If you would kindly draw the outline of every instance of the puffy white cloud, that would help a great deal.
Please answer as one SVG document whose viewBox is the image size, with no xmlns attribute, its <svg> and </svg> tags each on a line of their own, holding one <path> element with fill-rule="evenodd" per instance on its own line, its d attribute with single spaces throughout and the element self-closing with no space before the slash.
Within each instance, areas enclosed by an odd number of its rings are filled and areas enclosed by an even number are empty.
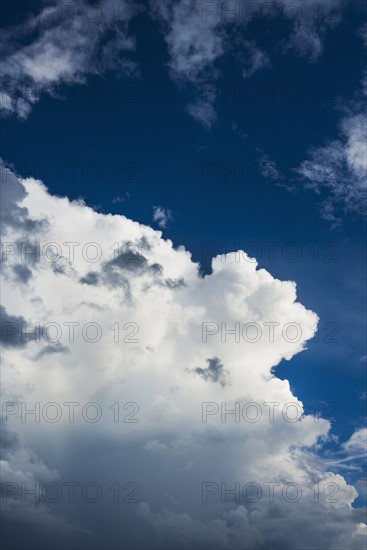
<svg viewBox="0 0 367 550">
<path fill-rule="evenodd" d="M 51 516 L 89 531 L 93 522 L 94 539 L 83 542 L 90 548 L 106 547 L 221 548 L 363 548 L 362 513 L 352 507 L 358 492 L 314 454 L 311 447 L 328 437 L 330 423 L 304 414 L 301 400 L 292 393 L 288 381 L 276 378 L 273 368 L 303 351 L 316 330 L 317 315 L 297 302 L 295 282 L 278 280 L 247 256 L 233 253 L 213 259 L 213 272 L 203 278 L 187 250 L 162 239 L 161 233 L 119 215 L 100 214 L 81 202 L 51 195 L 41 182 L 30 178 L 19 182 L 17 196 L 10 199 L 3 264 L 3 303 L 6 313 L 3 361 L 3 400 L 8 411 L 6 426 L 21 443 L 21 450 L 30 447 L 37 459 L 31 468 L 16 466 L 16 453 L 5 459 L 16 470 L 30 472 L 29 484 L 57 472 L 59 482 L 96 482 L 104 488 L 103 499 L 92 506 L 79 498 L 72 505 L 64 498 L 52 504 Z M 138 484 L 138 503 L 117 507 L 108 488 L 120 481 Z M 27 285 L 20 284 L 13 266 L 24 265 L 32 272 Z M 262 496 L 257 500 L 242 490 L 249 482 L 261 488 Z M 43 517 L 40 511 L 39 522 L 31 540 L 44 542 Z M 25 339 L 27 330 L 34 332 L 22 346 L 12 332 L 18 327 Z M 327 483 L 336 491 L 337 503 L 324 499 Z M 224 499 L 222 482 L 228 490 L 238 484 L 241 492 Z M 23 534 L 29 534 L 29 523 L 19 518 Z M 298 487 L 303 491 L 299 501 L 291 502 Z M 74 402 L 74 422 L 70 421 L 70 402 Z M 275 483 L 274 500 L 269 495 L 269 484 Z M 10 520 L 15 521 L 16 507 L 10 508 Z M 22 224 L 10 221 L 21 212 Z M 26 415 L 25 407 L 37 411 Z"/>
</svg>

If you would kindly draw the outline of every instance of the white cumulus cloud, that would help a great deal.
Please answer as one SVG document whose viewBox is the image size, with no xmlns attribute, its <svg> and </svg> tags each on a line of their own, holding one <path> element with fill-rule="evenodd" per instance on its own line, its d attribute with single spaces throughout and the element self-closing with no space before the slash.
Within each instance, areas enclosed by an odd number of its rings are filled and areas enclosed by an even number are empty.
<svg viewBox="0 0 367 550">
<path fill-rule="evenodd" d="M 9 465 L 42 484 L 49 471 L 59 482 L 98 483 L 104 490 L 102 499 L 93 505 L 80 498 L 71 504 L 64 498 L 50 504 L 52 516 L 69 526 L 78 523 L 78 540 L 85 533 L 84 545 L 93 548 L 127 548 L 315 548 L 364 548 L 362 511 L 352 508 L 358 492 L 338 473 L 331 471 L 314 453 L 314 445 L 328 438 L 330 423 L 304 414 L 301 396 L 293 395 L 288 381 L 279 379 L 272 370 L 280 363 L 305 350 L 317 327 L 317 315 L 298 302 L 295 282 L 278 280 L 244 254 L 238 263 L 236 253 L 214 258 L 212 273 L 202 278 L 188 251 L 163 239 L 160 232 L 119 215 L 100 214 L 81 202 L 51 195 L 42 183 L 31 178 L 20 181 L 7 171 L 17 189 L 10 197 L 3 262 L 3 401 L 10 402 L 6 427 L 14 441 L 38 460 L 28 469 L 26 456 L 21 467 L 14 462 L 19 450 L 4 458 Z M 138 485 L 137 503 L 115 505 L 110 488 L 116 482 Z M 32 537 L 45 546 L 44 510 L 35 508 Z M 27 285 L 20 284 L 13 267 L 25 264 L 31 272 Z M 261 488 L 261 499 L 243 491 L 248 483 Z M 335 490 L 336 502 L 323 498 L 328 484 Z M 21 536 L 28 537 L 29 525 L 20 514 Z M 36 409 L 39 403 L 39 422 L 24 410 Z M 223 498 L 223 491 L 237 486 L 233 497 Z M 359 435 L 348 443 L 353 453 Z M 74 403 L 74 421 L 70 422 L 70 403 Z M 297 502 L 293 500 L 299 488 L 302 494 Z M 8 512 L 15 521 L 16 506 Z M 274 489 L 274 499 L 269 492 L 269 483 Z M 18 224 L 11 218 L 21 216 Z M 15 498 L 17 508 L 23 504 Z"/>
</svg>

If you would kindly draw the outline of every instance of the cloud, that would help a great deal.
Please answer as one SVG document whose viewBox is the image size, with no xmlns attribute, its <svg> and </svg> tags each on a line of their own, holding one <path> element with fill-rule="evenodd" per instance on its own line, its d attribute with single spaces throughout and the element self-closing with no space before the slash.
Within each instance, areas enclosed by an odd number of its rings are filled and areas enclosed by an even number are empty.
<svg viewBox="0 0 367 550">
<path fill-rule="evenodd" d="M 142 518 L 150 525 L 152 533 L 158 538 L 162 548 L 172 548 L 175 544 L 180 548 L 213 548 L 217 549 L 238 548 L 252 549 L 257 548 L 262 550 L 288 548 L 286 549 L 317 548 L 348 548 L 363 549 L 366 533 L 363 522 L 363 513 L 357 513 L 349 518 L 353 521 L 360 523 L 355 533 L 346 529 L 344 521 L 340 524 L 338 520 L 343 514 L 342 508 L 338 506 L 325 512 L 322 524 L 319 520 L 317 507 L 311 505 L 312 499 L 311 494 L 308 503 L 297 503 L 297 506 L 287 507 L 280 503 L 276 508 L 266 504 L 254 505 L 252 512 L 242 504 L 226 511 L 217 519 L 198 520 L 186 513 L 178 513 L 166 508 L 160 512 L 154 513 L 146 502 L 139 505 L 139 512 Z M 287 514 L 290 524 L 296 523 L 298 527 L 280 534 L 276 531 L 279 524 L 283 522 Z M 347 486 L 340 481 L 340 486 L 343 491 L 346 500 L 351 496 Z M 307 534 L 312 532 L 316 545 Z M 300 531 L 299 517 L 302 517 L 302 530 Z M 332 532 L 332 539 L 328 538 Z"/>
<path fill-rule="evenodd" d="M 134 41 L 128 30 L 129 22 L 137 10 L 132 3 L 124 0 L 118 2 L 103 0 L 94 5 L 83 0 L 76 0 L 71 3 L 59 0 L 51 5 L 45 5 L 38 14 L 30 16 L 27 20 L 14 27 L 3 30 L 0 36 L 0 42 L 3 53 L 2 60 L 2 84 L 0 109 L 5 115 L 14 113 L 25 120 L 32 108 L 39 100 L 42 94 L 57 95 L 58 87 L 63 84 L 67 85 L 84 83 L 88 75 L 101 74 L 109 69 L 117 69 L 125 74 L 130 74 L 134 67 L 130 54 L 134 49 Z"/>
<path fill-rule="evenodd" d="M 153 206 L 153 221 L 157 222 L 158 226 L 162 228 L 166 228 L 167 226 L 168 221 L 172 220 L 172 214 L 171 210 L 165 208 L 160 206 Z"/>
<path fill-rule="evenodd" d="M 358 430 L 353 433 L 350 439 L 346 441 L 343 445 L 344 450 L 349 453 L 357 454 L 362 453 L 367 454 L 367 429 L 363 428 Z"/>
<path fill-rule="evenodd" d="M 296 189 L 293 181 L 289 182 L 288 181 L 286 172 L 289 171 L 289 167 L 285 166 L 285 170 L 279 168 L 274 160 L 260 148 L 257 148 L 257 150 L 260 154 L 260 158 L 258 164 L 260 174 L 265 178 L 272 180 L 276 183 L 277 186 L 285 190 L 290 193 L 294 193 Z"/>
<path fill-rule="evenodd" d="M 0 458 L 2 481 L 1 485 L 2 503 L 2 538 L 10 542 L 13 548 L 32 547 L 37 540 L 40 548 L 50 548 L 61 549 L 68 544 L 82 543 L 83 539 L 91 539 L 92 532 L 64 519 L 58 516 L 51 504 L 45 504 L 40 498 L 36 488 L 54 484 L 59 478 L 59 472 L 49 469 L 37 455 L 27 446 L 25 442 L 16 432 L 9 429 L 6 421 L 2 416 Z M 20 524 L 25 530 L 19 529 Z"/>
<path fill-rule="evenodd" d="M 336 452 L 328 450 L 325 455 L 325 464 L 327 464 L 329 468 L 334 470 L 334 471 L 354 473 L 363 471 L 364 469 L 367 453 L 367 428 L 357 428 L 349 439 L 342 443 Z M 357 491 L 359 487 L 356 485 Z"/>
<path fill-rule="evenodd" d="M 125 195 L 123 197 L 119 196 L 113 198 L 112 200 L 112 204 L 118 204 L 126 201 L 130 196 L 129 192 L 125 192 Z"/>
<path fill-rule="evenodd" d="M 320 194 L 323 190 L 327 192 L 327 196 L 322 205 L 322 216 L 334 222 L 338 221 L 341 212 L 360 214 L 365 215 L 366 211 L 367 154 L 366 149 L 367 134 L 366 119 L 366 112 L 352 114 L 343 118 L 339 126 L 340 138 L 327 143 L 322 147 L 310 149 L 309 158 L 302 162 L 296 171 L 308 187 Z"/>
<path fill-rule="evenodd" d="M 217 115 L 215 110 L 211 102 L 214 98 L 214 96 L 209 102 L 208 97 L 204 100 L 202 99 L 198 99 L 187 106 L 187 110 L 190 115 L 204 126 L 209 129 L 217 119 Z"/>
<path fill-rule="evenodd" d="M 281 50 L 285 55 L 290 51 L 315 62 L 322 53 L 324 37 L 327 31 L 339 23 L 343 4 L 338 1 L 323 6 L 304 3 L 301 5 L 291 4 L 286 0 L 278 0 L 270 4 L 265 2 L 251 3 L 230 1 L 224 2 L 203 2 L 195 0 L 168 0 L 164 3 L 150 0 L 150 14 L 160 23 L 168 49 L 169 57 L 168 64 L 172 78 L 180 87 L 191 86 L 196 98 L 188 105 L 187 110 L 191 116 L 209 129 L 217 119 L 215 107 L 218 83 L 221 77 L 220 62 L 225 56 L 233 56 L 242 68 L 243 77 L 248 78 L 271 63 L 271 54 L 264 51 L 256 41 L 248 39 L 250 33 L 249 24 L 253 22 L 269 25 L 269 21 L 274 22 L 279 18 L 289 23 L 290 32 L 288 38 L 279 44 Z M 211 89 L 208 94 L 208 83 Z"/>
<path fill-rule="evenodd" d="M 26 342 L 25 335 L 26 320 L 21 316 L 14 316 L 9 314 L 4 306 L 0 304 L 0 314 L 1 336 L 1 341 L 4 346 L 24 346 Z"/>
<path fill-rule="evenodd" d="M 262 154 L 259 163 L 260 172 L 264 177 L 269 178 L 275 180 L 279 180 L 285 178 L 279 171 L 275 162 L 266 154 Z"/>
<path fill-rule="evenodd" d="M 26 265 L 18 264 L 20 265 L 16 265 L 13 267 L 13 271 L 16 276 L 17 280 L 22 283 L 27 284 L 31 278 L 32 276 L 32 272 Z"/>
<path fill-rule="evenodd" d="M 16 531 L 33 547 L 42 547 L 43 535 L 56 520 L 70 547 L 105 548 L 252 548 L 364 548 L 362 511 L 352 507 L 358 491 L 315 453 L 329 437 L 330 423 L 304 414 L 302 400 L 293 394 L 288 381 L 279 379 L 274 372 L 275 367 L 305 350 L 316 329 L 318 316 L 297 301 L 296 283 L 276 279 L 243 252 L 239 263 L 235 252 L 213 258 L 212 273 L 202 277 L 189 252 L 163 239 L 160 232 L 119 215 L 101 214 L 81 202 L 51 195 L 39 180 L 17 178 L 18 194 L 10 200 L 6 231 L 8 242 L 38 239 L 41 250 L 39 261 L 31 263 L 32 278 L 27 286 L 14 283 L 13 266 L 22 263 L 18 254 L 11 254 L 3 264 L 2 290 L 6 315 L 12 319 L 27 319 L 29 331 L 38 323 L 42 329 L 40 341 L 31 338 L 25 346 L 5 346 L 2 355 L 3 402 L 17 402 L 18 414 L 8 413 L 7 427 L 19 449 L 7 455 L 4 481 L 18 479 L 30 484 L 54 479 L 63 490 L 59 502 L 38 507 L 27 504 L 26 514 L 19 514 L 20 500 L 10 498 L 6 518 L 6 538 Z M 101 499 L 92 505 L 80 496 L 82 487 L 90 481 L 101 486 Z M 335 488 L 338 502 L 314 498 L 317 485 L 322 498 L 329 483 Z M 45 220 L 31 230 L 14 222 L 19 213 L 34 221 Z M 63 483 L 79 482 L 76 500 L 70 504 Z M 259 484 L 263 496 L 257 500 L 242 490 L 249 483 Z M 303 497 L 296 503 L 283 496 L 288 483 L 290 497 L 299 485 Z M 241 492 L 223 497 L 222 487 L 229 491 L 238 483 Z M 114 503 L 112 487 L 120 483 L 120 501 Z M 356 435 L 346 446 L 354 452 L 360 437 Z M 132 491 L 138 496 L 129 505 L 122 502 Z M 57 548 L 60 535 L 43 547 Z M 268 496 L 269 483 L 275 483 L 274 500 Z M 74 403 L 75 417 L 70 421 L 70 404 Z M 29 413 L 22 422 L 22 402 Z M 202 495 L 204 483 L 209 483 L 209 494 Z M 60 273 L 54 268 L 59 262 L 64 267 Z M 48 418 L 61 413 L 58 422 Z M 96 411 L 101 413 L 98 421 L 92 419 Z M 55 255 L 47 253 L 52 242 Z M 77 523 L 78 533 L 68 528 Z M 93 524 L 94 537 L 88 534 Z"/>
<path fill-rule="evenodd" d="M 337 226 L 340 222 L 342 215 L 346 213 L 365 216 L 367 212 L 367 151 L 366 147 L 367 139 L 367 112 L 365 102 L 366 90 L 366 72 L 364 71 L 360 85 L 352 99 L 347 102 L 343 102 L 343 113 L 338 125 L 338 137 L 334 140 L 329 139 L 323 146 L 311 148 L 307 159 L 302 162 L 295 171 L 304 183 L 305 188 L 313 189 L 317 194 L 322 195 L 321 210 L 322 216 Z M 363 25 L 358 32 L 366 51 L 366 29 Z"/>
<path fill-rule="evenodd" d="M 207 128 L 211 127 L 217 118 L 215 107 L 217 83 L 222 74 L 218 63 L 227 55 L 234 55 L 242 70 L 243 77 L 248 78 L 271 63 L 271 52 L 265 52 L 255 40 L 250 38 L 249 23 L 267 24 L 280 18 L 289 23 L 290 33 L 288 39 L 279 45 L 284 53 L 291 51 L 314 61 L 322 54 L 324 36 L 328 30 L 338 24 L 342 4 L 338 1 L 321 7 L 305 3 L 300 6 L 290 6 L 288 0 L 278 0 L 271 4 L 259 2 L 257 6 L 232 2 L 205 2 L 193 0 L 168 0 L 164 2 L 151 1 L 146 5 L 123 0 L 101 0 L 92 3 L 85 0 L 66 1 L 58 0 L 50 4 L 40 4 L 42 9 L 16 26 L 3 30 L 0 36 L 2 55 L 2 87 L 0 97 L 0 111 L 5 115 L 15 114 L 24 120 L 44 93 L 56 97 L 63 94 L 61 86 L 85 83 L 89 75 L 101 75 L 110 69 L 128 75 L 139 70 L 133 56 L 135 51 L 135 39 L 129 26 L 139 12 L 144 11 L 159 24 L 167 46 L 169 58 L 168 67 L 172 78 L 181 89 L 189 88 L 196 97 L 186 106 L 190 115 Z M 212 85 L 211 93 L 203 92 L 203 88 L 209 81 Z"/>
<path fill-rule="evenodd" d="M 221 75 L 215 63 L 228 52 L 229 43 L 226 39 L 226 30 L 220 12 L 216 10 L 209 10 L 211 14 L 206 14 L 206 4 L 192 0 L 171 0 L 165 3 L 150 1 L 151 14 L 160 22 L 167 46 L 169 55 L 169 66 L 171 77 L 181 87 L 189 85 L 193 87 L 196 98 L 186 107 L 189 114 L 204 126 L 210 128 L 217 118 L 214 106 L 217 94 L 216 89 L 216 82 Z M 255 48 L 252 44 L 251 56 L 254 57 Z M 207 82 L 211 83 L 210 92 L 208 92 Z"/>
<path fill-rule="evenodd" d="M 205 380 L 208 380 L 214 382 L 218 382 L 223 388 L 226 384 L 226 373 L 221 362 L 219 358 L 213 357 L 206 360 L 208 364 L 207 368 L 196 367 L 196 368 L 191 370 L 187 369 L 188 372 L 192 372 L 200 376 Z"/>
<path fill-rule="evenodd" d="M 69 352 L 69 348 L 58 343 L 54 344 L 50 344 L 45 346 L 36 354 L 35 359 L 39 359 L 46 355 L 51 354 L 63 353 L 67 353 Z"/>
<path fill-rule="evenodd" d="M 1 181 L 2 199 L 0 202 L 0 230 L 2 235 L 6 236 L 8 227 L 21 230 L 25 229 L 30 231 L 36 229 L 37 225 L 43 224 L 43 220 L 32 220 L 29 216 L 27 208 L 18 206 L 18 205 L 26 195 L 26 191 L 23 185 L 21 185 L 18 179 L 11 169 L 5 165 L 2 159 L 0 157 L 0 175 Z"/>
<path fill-rule="evenodd" d="M 94 272 L 89 272 L 79 280 L 83 284 L 93 285 L 97 285 L 98 283 L 98 273 Z"/>
<path fill-rule="evenodd" d="M 328 30 L 332 29 L 339 24 L 342 16 L 342 12 L 344 8 L 343 3 L 338 1 L 330 3 L 325 3 L 311 4 L 303 3 L 299 5 L 291 4 L 286 0 L 280 0 L 279 7 L 281 12 L 292 24 L 292 31 L 290 37 L 284 44 L 285 51 L 291 50 L 308 59 L 313 62 L 317 61 L 323 51 L 325 36 Z"/>
</svg>

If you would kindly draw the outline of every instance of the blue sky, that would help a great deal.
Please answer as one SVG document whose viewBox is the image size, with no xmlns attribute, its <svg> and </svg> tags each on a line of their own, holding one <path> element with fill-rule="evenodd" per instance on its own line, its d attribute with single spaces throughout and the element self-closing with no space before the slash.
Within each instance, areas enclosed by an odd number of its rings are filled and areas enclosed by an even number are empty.
<svg viewBox="0 0 367 550">
<path fill-rule="evenodd" d="M 366 424 L 366 259 L 365 190 L 366 162 L 365 52 L 367 37 L 365 6 L 360 2 L 282 2 L 276 2 L 274 15 L 245 20 L 242 2 L 184 2 L 128 3 L 121 19 L 108 17 L 105 5 L 93 24 L 83 15 L 78 40 L 68 34 L 64 2 L 5 2 L 6 16 L 1 41 L 5 54 L 1 156 L 7 167 L 20 177 L 41 179 L 51 194 L 81 200 L 101 214 L 119 214 L 160 231 L 176 248 L 182 245 L 200 265 L 202 275 L 210 274 L 212 256 L 243 249 L 275 278 L 297 283 L 297 300 L 320 317 L 318 337 L 308 342 L 306 351 L 280 363 L 275 372 L 279 378 L 289 380 L 292 392 L 311 415 L 314 402 L 338 407 L 328 441 L 314 453 L 335 461 L 341 445 Z M 366 478 L 358 459 L 354 467 L 341 473 L 350 484 Z M 46 20 L 45 10 L 60 9 L 55 20 Z M 97 9 L 98 2 L 79 2 L 75 5 Z M 235 18 L 219 7 L 238 9 Z M 362 493 L 356 505 L 366 504 Z M 39 90 L 30 99 L 27 90 Z M 297 16 L 288 16 L 297 5 Z M 158 207 L 162 216 L 152 216 Z M 61 69 L 67 57 L 69 67 Z M 127 35 L 133 42 L 126 46 Z"/>
</svg>

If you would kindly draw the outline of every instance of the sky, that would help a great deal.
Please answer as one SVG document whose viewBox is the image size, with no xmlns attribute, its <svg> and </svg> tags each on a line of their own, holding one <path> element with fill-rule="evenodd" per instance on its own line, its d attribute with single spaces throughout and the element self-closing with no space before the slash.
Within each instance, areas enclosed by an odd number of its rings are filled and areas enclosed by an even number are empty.
<svg viewBox="0 0 367 550">
<path fill-rule="evenodd" d="M 1 132 L 2 346 L 2 540 L 8 549 L 39 548 L 135 548 L 355 549 L 366 548 L 366 210 L 366 152 L 367 34 L 366 5 L 358 1 L 135 0 L 1 0 L 2 81 L 0 99 Z"/>
</svg>

